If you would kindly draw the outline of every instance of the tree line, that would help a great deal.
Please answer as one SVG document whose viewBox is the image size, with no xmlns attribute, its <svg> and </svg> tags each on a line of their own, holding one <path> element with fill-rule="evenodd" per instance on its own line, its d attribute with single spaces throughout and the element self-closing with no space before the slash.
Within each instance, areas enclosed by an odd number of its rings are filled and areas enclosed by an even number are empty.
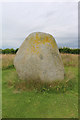
<svg viewBox="0 0 80 120">
<path fill-rule="evenodd" d="M 16 54 L 16 52 L 17 52 L 19 48 L 15 49 L 11 48 L 12 49 L 6 48 L 8 49 L 0 49 L 0 53 L 5 54 Z"/>
<path fill-rule="evenodd" d="M 75 54 L 80 54 L 80 49 L 76 48 L 78 49 L 74 49 L 65 47 L 63 48 L 59 48 L 60 53 L 64 53 Z"/>
<path fill-rule="evenodd" d="M 59 48 L 60 53 L 64 53 L 75 54 L 80 54 L 80 49 L 74 49 L 65 47 L 63 48 Z M 16 52 L 17 52 L 19 48 L 15 49 L 11 48 L 12 49 L 6 48 L 8 49 L 0 49 L 0 55 L 1 53 L 4 54 L 16 54 Z"/>
</svg>

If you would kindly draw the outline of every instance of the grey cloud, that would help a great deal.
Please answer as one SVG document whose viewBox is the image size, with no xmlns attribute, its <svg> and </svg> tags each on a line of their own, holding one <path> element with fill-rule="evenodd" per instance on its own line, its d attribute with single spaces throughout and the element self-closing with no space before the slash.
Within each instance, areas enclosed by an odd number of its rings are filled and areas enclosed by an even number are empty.
<svg viewBox="0 0 80 120">
<path fill-rule="evenodd" d="M 77 38 L 77 26 L 78 28 L 77 21 L 77 3 L 49 3 L 45 2 L 47 3 L 10 3 L 4 4 L 3 2 L 3 21 L 2 25 L 3 29 L 3 47 L 12 47 L 16 48 L 20 46 L 27 35 L 28 35 L 32 32 L 40 31 L 42 32 L 46 32 L 51 34 L 56 38 L 57 44 L 63 45 L 67 44 L 68 45 L 69 43 L 72 44 L 73 44 L 74 38 Z M 70 42 L 69 39 L 71 39 L 71 43 Z M 66 40 L 64 39 L 65 37 L 66 39 Z"/>
</svg>

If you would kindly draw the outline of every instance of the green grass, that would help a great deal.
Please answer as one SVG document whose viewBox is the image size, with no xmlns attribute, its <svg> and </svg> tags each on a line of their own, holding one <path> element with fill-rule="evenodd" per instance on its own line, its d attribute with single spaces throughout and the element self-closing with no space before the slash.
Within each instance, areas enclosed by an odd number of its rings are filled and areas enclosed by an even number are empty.
<svg viewBox="0 0 80 120">
<path fill-rule="evenodd" d="M 16 73 L 16 71 L 14 68 L 10 68 L 2 71 L 2 87 L 3 85 L 2 92 L 2 117 L 5 118 L 77 118 L 78 116 L 78 68 L 73 66 L 66 66 L 65 69 L 66 74 L 65 79 L 65 80 L 59 83 L 60 82 L 57 82 L 50 84 L 39 83 L 39 84 L 35 83 L 35 84 L 33 82 L 29 83 L 25 81 L 20 81 Z M 34 85 L 36 84 L 36 86 Z M 53 86 L 50 86 L 51 85 Z"/>
</svg>

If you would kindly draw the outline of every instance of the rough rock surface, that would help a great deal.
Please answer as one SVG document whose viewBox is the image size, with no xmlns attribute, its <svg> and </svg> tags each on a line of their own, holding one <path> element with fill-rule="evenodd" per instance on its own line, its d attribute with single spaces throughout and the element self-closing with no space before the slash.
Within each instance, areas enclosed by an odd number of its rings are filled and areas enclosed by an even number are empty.
<svg viewBox="0 0 80 120">
<path fill-rule="evenodd" d="M 33 32 L 35 33 L 31 33 L 25 40 L 17 52 L 16 56 L 14 60 L 14 65 L 18 74 L 20 78 L 20 79 L 35 80 L 49 81 L 59 80 L 63 80 L 64 78 L 64 69 L 61 57 L 59 53 L 59 51 L 56 43 L 55 40 L 52 35 L 40 32 Z"/>
</svg>

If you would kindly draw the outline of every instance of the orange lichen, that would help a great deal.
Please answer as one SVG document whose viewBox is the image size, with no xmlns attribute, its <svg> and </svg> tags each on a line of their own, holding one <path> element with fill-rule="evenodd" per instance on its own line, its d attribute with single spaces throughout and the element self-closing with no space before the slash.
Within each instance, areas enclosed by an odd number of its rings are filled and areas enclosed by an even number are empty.
<svg viewBox="0 0 80 120">
<path fill-rule="evenodd" d="M 47 42 L 49 42 L 49 40 L 47 36 L 45 40 Z"/>
<path fill-rule="evenodd" d="M 36 35 L 36 39 L 39 39 L 38 34 L 37 32 Z"/>
<path fill-rule="evenodd" d="M 37 32 L 35 38 L 31 38 L 29 42 L 31 45 L 31 52 L 34 53 L 39 54 L 40 52 L 40 46 L 41 44 L 45 45 L 46 43 L 47 46 L 51 46 L 52 48 L 56 47 L 56 43 L 55 42 L 52 38 L 53 37 L 50 37 L 46 36 L 45 38 L 41 39 L 41 35 L 40 37 L 38 34 Z"/>
</svg>

